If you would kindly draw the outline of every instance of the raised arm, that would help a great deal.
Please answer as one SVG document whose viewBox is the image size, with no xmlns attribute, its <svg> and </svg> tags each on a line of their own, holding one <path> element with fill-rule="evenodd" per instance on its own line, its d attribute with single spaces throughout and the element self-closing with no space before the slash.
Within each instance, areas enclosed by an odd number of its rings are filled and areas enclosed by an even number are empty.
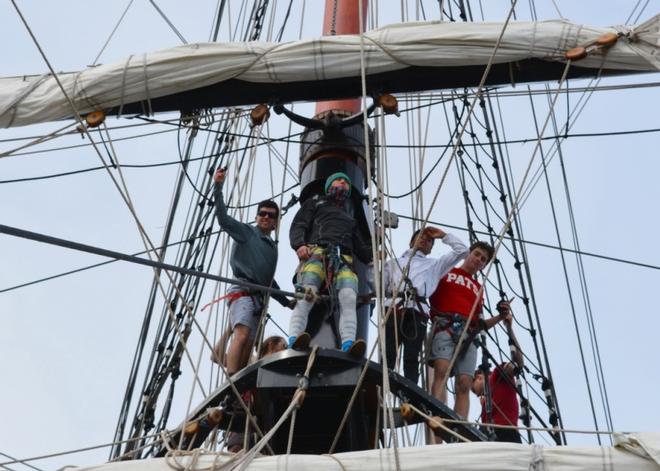
<svg viewBox="0 0 660 471">
<path fill-rule="evenodd" d="M 519 343 L 515 335 L 513 328 L 513 317 L 509 301 L 499 301 L 497 308 L 500 313 L 505 312 L 507 315 L 504 320 L 505 325 L 510 344 L 512 347 L 513 352 L 512 359 L 520 369 L 524 366 L 524 357 Z"/>
<path fill-rule="evenodd" d="M 510 307 L 510 302 L 502 300 L 497 304 L 498 315 L 484 320 L 484 328 L 489 329 L 500 322 L 504 322 L 506 326 L 509 337 L 514 343 L 516 350 L 513 360 L 516 362 L 519 367 L 523 367 L 523 355 L 512 328 L 513 316 Z"/>
<path fill-rule="evenodd" d="M 440 239 L 443 243 L 451 248 L 452 251 L 438 258 L 434 265 L 434 275 L 439 280 L 460 261 L 464 259 L 468 254 L 468 247 L 457 237 L 438 228 L 433 227 L 429 227 L 424 230 L 430 235 L 436 239 Z"/>
<path fill-rule="evenodd" d="M 214 187 L 215 213 L 221 228 L 235 240 L 239 242 L 244 242 L 251 236 L 253 232 L 249 225 L 241 222 L 228 215 L 226 206 L 224 201 L 223 188 L 226 175 L 225 169 L 219 168 L 214 175 L 215 189 Z"/>
</svg>

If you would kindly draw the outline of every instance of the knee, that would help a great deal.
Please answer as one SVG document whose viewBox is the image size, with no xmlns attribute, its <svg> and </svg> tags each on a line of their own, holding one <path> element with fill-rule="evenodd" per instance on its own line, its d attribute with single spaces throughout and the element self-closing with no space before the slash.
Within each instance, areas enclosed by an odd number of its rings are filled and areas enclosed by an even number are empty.
<svg viewBox="0 0 660 471">
<path fill-rule="evenodd" d="M 448 365 L 444 362 L 440 360 L 436 360 L 433 365 L 434 375 L 434 377 L 439 379 L 443 378 L 447 375 Z"/>
<path fill-rule="evenodd" d="M 295 308 L 296 312 L 308 313 L 312 308 L 314 304 L 314 299 L 318 292 L 318 287 L 312 284 L 303 284 L 303 288 L 305 293 L 305 297 L 297 300 Z M 307 295 L 311 293 L 311 297 Z"/>
<path fill-rule="evenodd" d="M 306 297 L 311 293 L 313 299 L 319 292 L 319 287 L 314 284 L 310 283 L 306 284 L 303 284 L 303 289 L 306 296 Z M 312 303 L 312 301 L 304 298 L 300 301 L 311 303 Z"/>
<path fill-rule="evenodd" d="M 250 337 L 251 329 L 247 326 L 238 323 L 234 329 L 233 336 L 235 341 L 240 342 L 238 343 L 243 343 L 248 341 Z"/>
<path fill-rule="evenodd" d="M 473 380 L 471 376 L 465 375 L 459 375 L 458 379 L 456 383 L 456 393 L 462 395 L 468 395 L 471 389 Z"/>
<path fill-rule="evenodd" d="M 211 354 L 211 361 L 219 365 L 225 365 L 225 356 L 224 345 L 220 343 L 219 343 L 214 346 L 214 347 Z"/>
<path fill-rule="evenodd" d="M 348 288 L 341 288 L 338 293 L 338 298 L 341 305 L 346 305 L 348 306 L 355 305 L 357 300 L 357 294 L 354 289 Z"/>
</svg>

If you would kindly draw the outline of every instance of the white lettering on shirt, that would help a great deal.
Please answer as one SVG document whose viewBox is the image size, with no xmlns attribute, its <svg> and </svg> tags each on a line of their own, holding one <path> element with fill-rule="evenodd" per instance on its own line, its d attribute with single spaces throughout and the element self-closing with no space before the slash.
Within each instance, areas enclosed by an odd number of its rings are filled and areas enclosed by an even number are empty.
<svg viewBox="0 0 660 471">
<path fill-rule="evenodd" d="M 466 279 L 466 286 L 474 292 L 475 290 L 475 286 L 471 279 Z"/>
<path fill-rule="evenodd" d="M 452 272 L 449 272 L 446 277 L 446 282 L 452 283 L 458 285 L 463 286 L 471 290 L 475 295 L 479 296 L 479 289 L 474 281 L 468 277 Z"/>
</svg>

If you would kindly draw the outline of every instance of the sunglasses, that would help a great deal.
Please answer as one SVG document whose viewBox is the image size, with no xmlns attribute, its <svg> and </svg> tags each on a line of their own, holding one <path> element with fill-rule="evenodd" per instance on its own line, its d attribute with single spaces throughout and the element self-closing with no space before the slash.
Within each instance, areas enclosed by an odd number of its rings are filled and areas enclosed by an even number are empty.
<svg viewBox="0 0 660 471">
<path fill-rule="evenodd" d="M 268 217 L 272 219 L 276 219 L 277 217 L 277 213 L 273 212 L 265 211 L 262 210 L 257 212 L 257 216 L 262 217 Z"/>
</svg>

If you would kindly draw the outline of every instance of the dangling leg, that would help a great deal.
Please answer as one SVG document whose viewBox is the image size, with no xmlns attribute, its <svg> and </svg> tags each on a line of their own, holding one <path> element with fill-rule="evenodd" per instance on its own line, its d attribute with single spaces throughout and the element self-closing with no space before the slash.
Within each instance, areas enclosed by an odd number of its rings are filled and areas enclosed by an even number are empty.
<svg viewBox="0 0 660 471">
<path fill-rule="evenodd" d="M 226 360 L 227 373 L 231 376 L 246 366 L 248 362 L 252 347 L 252 343 L 257 329 L 260 310 L 260 306 L 252 296 L 242 296 L 230 302 L 231 303 L 229 307 L 231 326 L 233 330 Z"/>
<path fill-rule="evenodd" d="M 357 327 L 357 319 L 356 310 L 357 292 L 351 288 L 346 287 L 339 289 L 338 296 L 340 308 L 339 331 L 343 350 L 348 341 L 351 344 L 355 340 Z"/>
<path fill-rule="evenodd" d="M 434 377 L 431 389 L 431 394 L 442 402 L 447 404 L 447 396 L 446 385 L 447 379 L 450 375 L 449 366 L 453 353 L 455 345 L 449 333 L 445 331 L 441 331 L 434 334 L 431 347 L 431 351 L 429 359 L 434 371 Z"/>
<path fill-rule="evenodd" d="M 424 340 L 426 336 L 426 318 L 417 311 L 411 309 L 406 312 L 400 335 L 402 339 L 404 351 L 403 356 L 403 366 L 404 376 L 417 384 L 419 376 L 420 354 Z"/>
<path fill-rule="evenodd" d="M 395 330 L 398 322 L 397 309 L 391 309 L 391 313 L 387 319 L 385 326 L 385 341 L 387 365 L 388 369 L 396 371 L 396 355 L 398 347 L 400 343 L 401 337 Z M 391 308 L 386 308 L 385 313 L 389 312 Z"/>
<path fill-rule="evenodd" d="M 295 343 L 295 348 L 306 348 L 309 343 L 309 336 L 305 331 L 307 324 L 309 314 L 314 305 L 313 301 L 303 299 L 299 299 L 291 316 L 289 328 L 289 348 L 293 348 Z M 323 253 L 315 250 L 310 258 L 303 266 L 300 277 L 302 287 L 306 290 L 310 290 L 316 295 L 325 279 L 325 273 L 323 265 Z"/>
<path fill-rule="evenodd" d="M 366 348 L 366 344 L 362 339 L 356 342 L 357 320 L 356 308 L 358 283 L 357 277 L 347 264 L 343 264 L 337 272 L 336 282 L 340 310 L 339 329 L 343 351 L 347 351 L 353 355 L 358 357 L 363 355 Z"/>
<path fill-rule="evenodd" d="M 470 407 L 469 396 L 473 381 L 474 373 L 477 362 L 477 349 L 473 342 L 463 354 L 457 358 L 455 367 L 457 378 L 455 383 L 456 395 L 454 410 L 461 418 L 467 419 L 469 412 L 469 405 Z"/>
<path fill-rule="evenodd" d="M 288 344 L 289 348 L 304 349 L 309 345 L 309 335 L 304 331 L 307 325 L 309 314 L 314 305 L 314 302 L 302 299 L 297 301 L 296 305 L 290 319 L 289 334 L 289 339 Z M 310 289 L 314 294 L 318 293 L 317 287 L 313 285 L 303 285 L 305 290 Z"/>
</svg>

